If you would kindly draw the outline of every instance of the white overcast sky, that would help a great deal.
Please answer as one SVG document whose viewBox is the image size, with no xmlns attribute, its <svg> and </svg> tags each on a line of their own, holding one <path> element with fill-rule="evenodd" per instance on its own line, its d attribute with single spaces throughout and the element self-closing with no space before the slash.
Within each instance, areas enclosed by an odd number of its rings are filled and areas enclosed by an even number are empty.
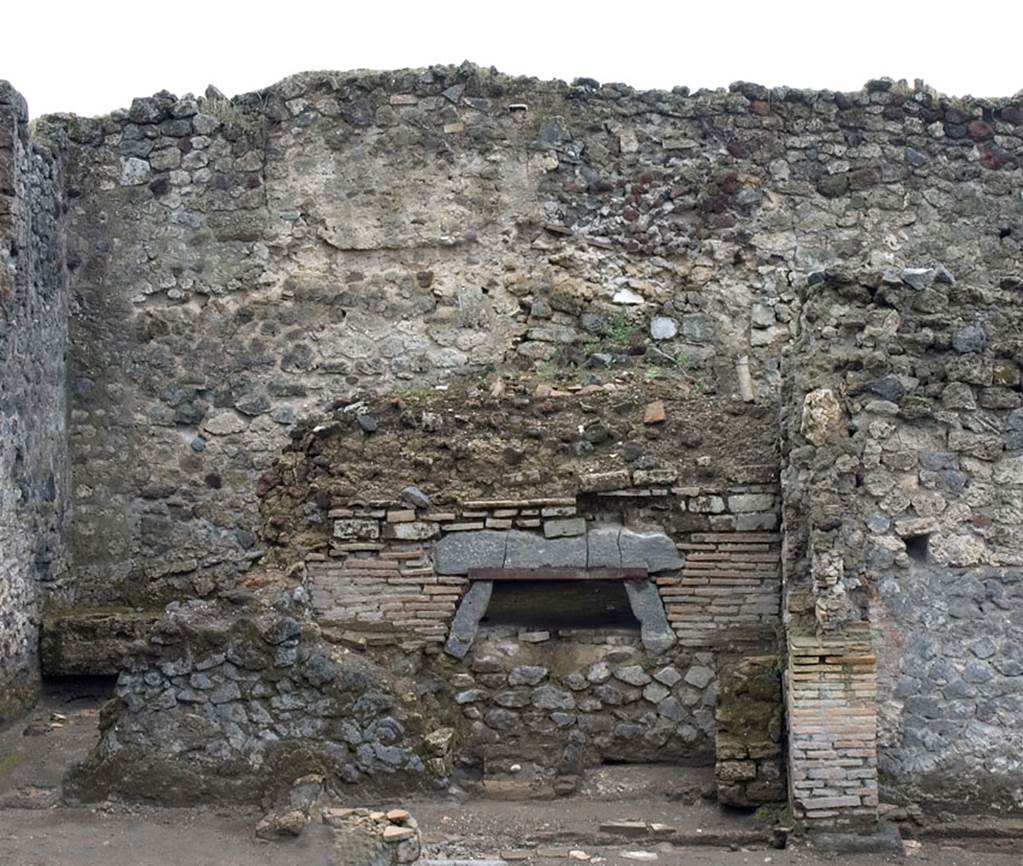
<svg viewBox="0 0 1023 866">
<path fill-rule="evenodd" d="M 28 98 L 33 116 L 60 110 L 91 116 L 129 105 L 131 98 L 161 90 L 201 93 L 210 82 L 229 95 L 257 89 L 295 72 L 314 69 L 392 69 L 469 60 L 510 73 L 569 80 L 578 76 L 625 82 L 639 88 L 721 87 L 739 79 L 773 85 L 855 90 L 874 77 L 919 78 L 951 95 L 1009 96 L 1023 89 L 1023 62 L 1019 49 L 1023 2 L 974 3 L 835 0 L 648 2 L 641 0 L 505 0 L 393 2 L 389 0 L 288 0 L 240 2 L 177 0 L 123 2 L 0 0 L 0 78 L 7 78 Z"/>
</svg>

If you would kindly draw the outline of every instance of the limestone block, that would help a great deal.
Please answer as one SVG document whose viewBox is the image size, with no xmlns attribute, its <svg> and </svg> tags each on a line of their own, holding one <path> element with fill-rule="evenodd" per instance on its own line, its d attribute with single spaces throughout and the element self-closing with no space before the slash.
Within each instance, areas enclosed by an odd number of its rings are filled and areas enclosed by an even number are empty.
<svg viewBox="0 0 1023 866">
<path fill-rule="evenodd" d="M 808 393 L 804 399 L 802 419 L 800 432 L 811 444 L 820 447 L 836 436 L 843 428 L 844 417 L 841 406 L 831 389 L 821 388 Z"/>
</svg>

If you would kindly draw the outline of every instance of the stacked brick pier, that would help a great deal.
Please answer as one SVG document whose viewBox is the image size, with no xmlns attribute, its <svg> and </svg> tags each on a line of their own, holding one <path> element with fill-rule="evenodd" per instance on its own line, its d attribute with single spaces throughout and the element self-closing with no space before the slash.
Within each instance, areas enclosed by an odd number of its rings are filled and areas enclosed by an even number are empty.
<svg viewBox="0 0 1023 866">
<path fill-rule="evenodd" d="M 790 631 L 788 638 L 787 712 L 789 727 L 790 790 L 794 816 L 811 824 L 870 824 L 877 819 L 878 794 L 877 755 L 876 667 L 867 624 L 854 624 L 837 634 L 816 635 Z"/>
</svg>

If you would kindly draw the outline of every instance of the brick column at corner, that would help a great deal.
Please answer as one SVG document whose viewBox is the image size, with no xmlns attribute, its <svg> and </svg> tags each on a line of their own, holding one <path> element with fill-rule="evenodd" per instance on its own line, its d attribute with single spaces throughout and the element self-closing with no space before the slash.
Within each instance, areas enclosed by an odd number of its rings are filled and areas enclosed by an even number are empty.
<svg viewBox="0 0 1023 866">
<path fill-rule="evenodd" d="M 854 624 L 837 634 L 820 635 L 790 632 L 788 639 L 787 704 L 789 731 L 789 786 L 794 818 L 816 826 L 857 824 L 866 826 L 877 821 L 878 792 L 877 763 L 876 661 L 872 651 L 868 624 Z"/>
</svg>

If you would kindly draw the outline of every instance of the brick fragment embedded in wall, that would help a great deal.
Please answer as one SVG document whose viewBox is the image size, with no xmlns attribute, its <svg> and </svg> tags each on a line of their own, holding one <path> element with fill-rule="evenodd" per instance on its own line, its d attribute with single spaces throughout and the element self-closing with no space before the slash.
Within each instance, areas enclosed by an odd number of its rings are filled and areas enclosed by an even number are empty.
<svg viewBox="0 0 1023 866">
<path fill-rule="evenodd" d="M 876 669 L 868 624 L 848 625 L 842 634 L 802 634 L 793 629 L 788 638 L 789 652 L 787 706 L 789 725 L 790 782 L 794 815 L 803 820 L 828 824 L 875 820 L 878 807 Z"/>
</svg>

